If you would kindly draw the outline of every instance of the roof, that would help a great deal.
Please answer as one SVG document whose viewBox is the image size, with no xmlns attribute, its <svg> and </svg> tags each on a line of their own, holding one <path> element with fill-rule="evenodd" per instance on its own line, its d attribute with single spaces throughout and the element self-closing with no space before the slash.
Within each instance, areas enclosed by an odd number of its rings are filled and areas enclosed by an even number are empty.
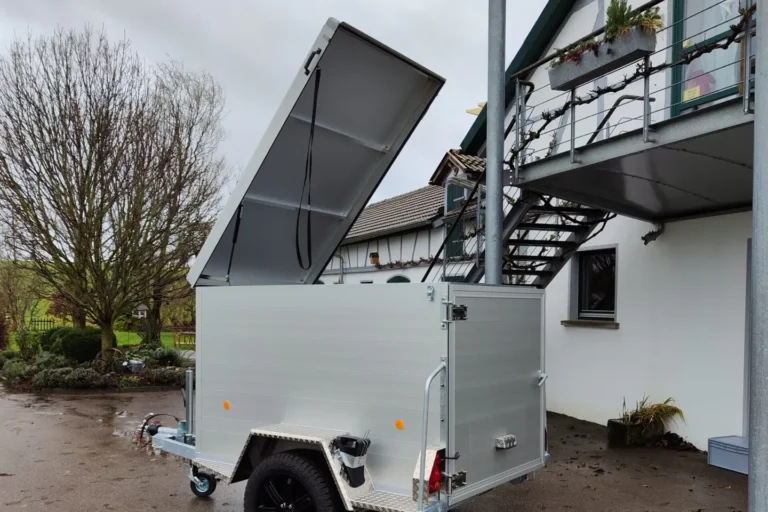
<svg viewBox="0 0 768 512">
<path fill-rule="evenodd" d="M 451 171 L 463 172 L 469 174 L 480 174 L 485 170 L 486 164 L 485 158 L 465 154 L 459 149 L 451 149 L 446 154 L 441 161 L 428 182 L 433 185 L 442 185 Z"/>
<path fill-rule="evenodd" d="M 372 204 L 366 207 L 350 230 L 344 242 L 349 242 L 367 239 L 389 233 L 401 231 L 421 226 L 429 225 L 442 216 L 445 200 L 445 189 L 440 186 L 428 185 L 428 186 Z"/>
<path fill-rule="evenodd" d="M 513 98 L 515 88 L 511 82 L 510 77 L 526 67 L 538 61 L 540 57 L 548 48 L 550 41 L 554 38 L 561 26 L 568 16 L 573 6 L 579 0 L 549 0 L 506 71 L 505 103 L 508 107 Z M 480 113 L 460 145 L 464 153 L 470 155 L 477 155 L 485 142 L 486 136 L 486 121 L 487 105 Z"/>
</svg>

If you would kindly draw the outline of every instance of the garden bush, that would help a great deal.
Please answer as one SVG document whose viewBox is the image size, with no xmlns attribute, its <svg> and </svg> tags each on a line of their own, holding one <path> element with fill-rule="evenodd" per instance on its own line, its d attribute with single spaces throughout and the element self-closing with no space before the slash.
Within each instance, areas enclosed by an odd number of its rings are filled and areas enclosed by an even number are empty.
<svg viewBox="0 0 768 512">
<path fill-rule="evenodd" d="M 64 383 L 66 388 L 74 389 L 101 388 L 106 387 L 107 383 L 98 372 L 92 369 L 84 369 L 78 368 L 71 371 L 66 377 Z"/>
<path fill-rule="evenodd" d="M 35 389 L 58 388 L 63 388 L 67 387 L 67 379 L 74 369 L 70 368 L 58 368 L 56 369 L 49 369 L 43 370 L 36 374 L 33 379 L 33 385 Z"/>
<path fill-rule="evenodd" d="M 53 347 L 54 351 L 59 353 L 65 357 L 81 363 L 89 362 L 93 360 L 101 350 L 101 331 L 97 328 L 89 327 L 87 328 L 66 328 L 66 331 L 62 332 L 58 335 L 58 341 L 54 342 Z M 57 350 L 60 344 L 60 352 Z"/>
<path fill-rule="evenodd" d="M 3 368 L 3 375 L 7 383 L 12 387 L 19 387 L 27 381 L 31 379 L 37 371 L 35 367 L 20 359 L 15 359 L 6 362 Z"/>
<path fill-rule="evenodd" d="M 6 350 L 0 350 L 0 370 L 2 370 L 5 362 L 9 361 L 18 357 L 18 353 L 12 350 L 8 349 Z"/>
<path fill-rule="evenodd" d="M 21 357 L 26 360 L 32 360 L 36 356 L 40 349 L 39 340 L 39 335 L 36 333 L 27 329 L 21 329 L 16 332 L 16 343 Z"/>
<path fill-rule="evenodd" d="M 158 363 L 161 366 L 175 366 L 177 367 L 182 366 L 184 361 L 180 353 L 176 350 L 170 347 L 159 347 L 154 351 L 153 357 Z"/>
<path fill-rule="evenodd" d="M 40 347 L 42 351 L 51 352 L 58 352 L 53 349 L 55 343 L 59 340 L 61 335 L 69 329 L 73 329 L 70 327 L 59 326 L 61 327 L 55 327 L 43 332 L 39 337 Z M 59 346 L 59 352 L 60 350 L 60 344 Z"/>
<path fill-rule="evenodd" d="M 49 352 L 42 352 L 37 355 L 34 364 L 38 370 L 43 370 L 63 368 L 72 366 L 71 362 L 62 356 L 60 355 Z"/>
<path fill-rule="evenodd" d="M 185 384 L 185 370 L 180 369 L 160 368 L 158 369 L 154 369 L 146 370 L 143 375 L 149 385 L 154 386 L 176 386 L 183 387 Z"/>
</svg>

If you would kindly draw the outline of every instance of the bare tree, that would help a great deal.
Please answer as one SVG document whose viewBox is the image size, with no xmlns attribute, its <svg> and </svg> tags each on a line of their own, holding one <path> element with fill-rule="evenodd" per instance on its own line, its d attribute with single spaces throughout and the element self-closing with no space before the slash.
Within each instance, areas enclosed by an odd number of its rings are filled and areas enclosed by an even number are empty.
<svg viewBox="0 0 768 512">
<path fill-rule="evenodd" d="M 45 284 L 26 262 L 18 261 L 6 240 L 0 237 L 0 315 L 10 320 L 10 324 L 6 326 L 13 331 L 25 328 L 28 322 L 33 316 L 46 294 Z"/>
<path fill-rule="evenodd" d="M 102 348 L 112 347 L 114 320 L 138 304 L 164 300 L 189 291 L 179 278 L 204 240 L 206 229 L 216 214 L 225 167 L 217 149 L 223 137 L 221 123 L 224 101 L 221 88 L 208 73 L 190 73 L 174 62 L 151 69 L 131 50 L 129 40 L 110 42 L 104 33 L 94 33 L 88 28 L 81 32 L 59 30 L 51 37 L 29 37 L 13 42 L 9 54 L 0 60 L 0 222 L 13 232 L 14 247 L 36 272 L 102 329 Z"/>
</svg>

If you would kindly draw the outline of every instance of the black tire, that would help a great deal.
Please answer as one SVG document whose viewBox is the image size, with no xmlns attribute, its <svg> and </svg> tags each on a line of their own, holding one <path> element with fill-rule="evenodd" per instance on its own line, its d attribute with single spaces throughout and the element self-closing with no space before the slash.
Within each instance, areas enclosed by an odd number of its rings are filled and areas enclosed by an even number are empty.
<svg viewBox="0 0 768 512">
<path fill-rule="evenodd" d="M 200 498 L 207 498 L 211 496 L 216 489 L 216 480 L 214 476 L 204 473 L 198 472 L 195 476 L 203 483 L 199 487 L 194 481 L 190 481 L 190 488 L 195 495 Z"/>
<path fill-rule="evenodd" d="M 247 482 L 244 499 L 244 512 L 254 512 L 260 510 L 275 510 L 286 509 L 298 512 L 337 512 L 345 509 L 340 505 L 337 491 L 327 471 L 319 467 L 308 458 L 293 452 L 283 452 L 264 459 L 251 474 Z M 303 495 L 296 488 L 302 488 L 307 493 Z M 288 505 L 293 505 L 292 510 Z"/>
</svg>

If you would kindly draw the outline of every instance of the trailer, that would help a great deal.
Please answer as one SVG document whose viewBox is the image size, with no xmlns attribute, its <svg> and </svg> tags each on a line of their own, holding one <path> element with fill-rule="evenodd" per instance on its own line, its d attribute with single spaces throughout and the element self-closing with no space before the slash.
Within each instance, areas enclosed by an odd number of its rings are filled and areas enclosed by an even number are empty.
<svg viewBox="0 0 768 512">
<path fill-rule="evenodd" d="M 360 509 L 389 512 L 444 511 L 506 482 L 520 482 L 547 462 L 546 443 L 543 290 L 443 282 L 388 285 L 331 286 L 314 284 L 445 82 L 441 77 L 348 25 L 330 18 L 323 28 L 237 186 L 191 268 L 187 279 L 197 292 L 197 368 L 187 374 L 186 419 L 175 429 L 145 422 L 155 448 L 186 459 L 191 490 L 200 497 L 211 496 L 218 482 L 245 482 L 245 510 L 301 510 L 323 512 Z"/>
</svg>

